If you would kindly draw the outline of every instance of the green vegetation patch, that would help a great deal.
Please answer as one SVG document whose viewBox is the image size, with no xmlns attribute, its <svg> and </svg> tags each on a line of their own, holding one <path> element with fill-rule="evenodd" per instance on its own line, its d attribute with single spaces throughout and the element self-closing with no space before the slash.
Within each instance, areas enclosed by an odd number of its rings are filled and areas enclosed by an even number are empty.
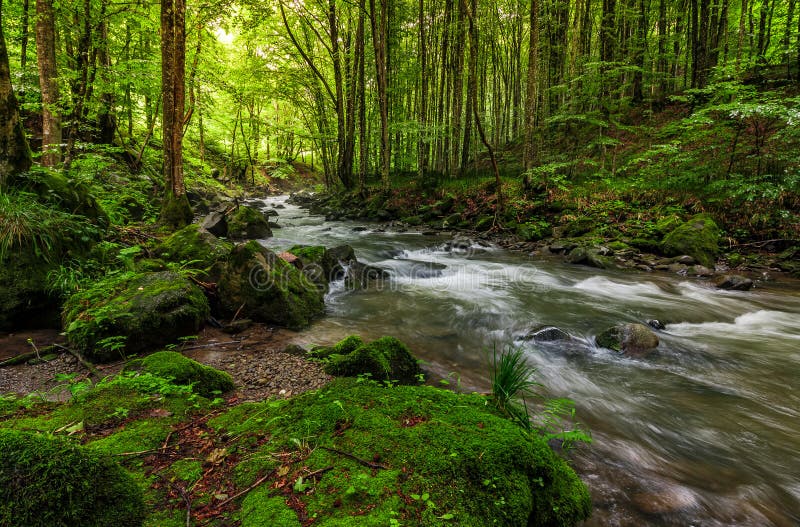
<svg viewBox="0 0 800 527">
<path fill-rule="evenodd" d="M 187 279 L 171 272 L 134 274 L 129 271 L 95 283 L 90 288 L 72 295 L 64 306 L 63 319 L 68 339 L 72 345 L 86 352 L 90 359 L 101 362 L 115 360 L 126 354 L 139 352 L 159 347 L 175 341 L 181 337 L 195 334 L 209 313 L 209 304 L 203 292 Z"/>
<path fill-rule="evenodd" d="M 217 432 L 237 437 L 272 438 L 258 449 L 265 460 L 270 454 L 284 463 L 279 467 L 265 465 L 263 474 L 272 474 L 272 483 L 265 483 L 246 497 L 242 509 L 243 525 L 295 525 L 286 504 L 316 519 L 315 524 L 326 527 L 352 525 L 457 525 L 468 526 L 573 525 L 590 515 L 590 500 L 586 487 L 564 461 L 556 455 L 542 439 L 498 415 L 484 396 L 458 394 L 426 386 L 382 387 L 376 383 L 341 378 L 317 392 L 312 392 L 284 401 L 255 404 L 236 408 L 208 422 Z"/>
<path fill-rule="evenodd" d="M 131 477 L 118 465 L 106 457 L 79 446 L 69 439 L 13 430 L 0 430 L 0 524 L 21 527 L 83 526 L 132 527 L 141 525 L 145 514 L 142 492 Z"/>
<path fill-rule="evenodd" d="M 233 238 L 245 239 L 266 238 L 273 236 L 268 221 L 265 217 L 258 209 L 249 206 L 241 205 L 234 210 L 227 219 L 229 235 Z"/>
</svg>

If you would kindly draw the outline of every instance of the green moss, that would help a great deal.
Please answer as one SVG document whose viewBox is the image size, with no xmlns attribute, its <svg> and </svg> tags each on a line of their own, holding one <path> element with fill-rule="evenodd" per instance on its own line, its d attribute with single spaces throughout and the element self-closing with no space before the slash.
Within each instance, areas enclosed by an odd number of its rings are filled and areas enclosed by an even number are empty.
<svg viewBox="0 0 800 527">
<path fill-rule="evenodd" d="M 200 460 L 186 459 L 182 459 L 177 461 L 170 466 L 170 471 L 174 474 L 176 478 L 188 483 L 192 483 L 198 480 L 203 475 L 203 464 Z"/>
<path fill-rule="evenodd" d="M 102 453 L 112 455 L 133 452 L 141 452 L 159 448 L 167 437 L 171 429 L 171 423 L 167 420 L 145 419 L 127 424 L 120 430 L 88 444 L 87 447 Z M 128 410 L 126 407 L 118 406 L 124 410 Z"/>
<path fill-rule="evenodd" d="M 232 378 L 229 374 L 215 369 L 188 358 L 176 352 L 168 351 L 161 351 L 150 355 L 144 358 L 141 363 L 142 370 L 166 379 L 170 379 L 178 385 L 192 385 L 195 392 L 204 396 L 209 397 L 217 393 L 227 392 L 235 388 Z"/>
<path fill-rule="evenodd" d="M 494 413 L 486 398 L 478 395 L 462 395 L 430 387 L 398 386 L 386 388 L 353 380 L 338 380 L 320 390 L 285 401 L 252 405 L 244 412 L 236 408 L 234 417 L 221 416 L 208 424 L 227 434 L 269 435 L 273 440 L 258 448 L 265 454 L 307 449 L 308 453 L 286 468 L 291 482 L 313 470 L 332 467 L 316 479 L 304 480 L 308 488 L 295 488 L 294 498 L 299 499 L 310 516 L 316 515 L 315 525 L 327 527 L 356 525 L 388 525 L 392 517 L 404 525 L 436 526 L 457 524 L 467 526 L 573 525 L 590 515 L 589 492 L 565 462 L 556 456 L 543 439 L 525 433 L 521 428 Z M 266 483 L 248 503 L 248 507 L 276 496 Z M 341 452 L 381 464 L 386 468 L 371 470 Z M 266 507 L 267 511 L 287 510 L 276 505 Z M 453 520 L 439 518 L 444 514 L 453 515 Z"/>
<path fill-rule="evenodd" d="M 716 256 L 719 252 L 719 244 L 721 233 L 720 229 L 711 217 L 705 214 L 695 216 L 676 228 L 665 237 L 662 244 L 663 251 L 668 256 L 688 255 L 693 257 L 697 262 L 712 269 L 714 268 Z"/>
<path fill-rule="evenodd" d="M 242 519 L 242 527 L 262 527 L 266 526 L 275 527 L 301 527 L 301 524 L 295 512 L 286 505 L 284 497 L 269 497 L 269 489 L 262 488 L 250 492 L 244 500 L 242 504 L 241 521 Z"/>
<path fill-rule="evenodd" d="M 167 511 L 158 511 L 148 516 L 144 522 L 143 527 L 186 527 L 185 511 L 180 510 L 174 511 L 165 510 Z"/>
<path fill-rule="evenodd" d="M 156 255 L 175 262 L 196 262 L 195 267 L 210 268 L 217 262 L 225 258 L 230 252 L 234 245 L 219 239 L 209 232 L 195 224 L 191 224 L 177 231 L 167 238 L 155 251 Z"/>
<path fill-rule="evenodd" d="M 241 205 L 228 217 L 228 231 L 231 238 L 248 239 L 258 239 L 271 237 L 272 233 L 268 221 L 257 208 Z"/>
<path fill-rule="evenodd" d="M 71 297 L 64 306 L 63 319 L 67 337 L 72 345 L 86 352 L 90 359 L 101 362 L 119 359 L 122 354 L 136 353 L 165 345 L 181 337 L 195 334 L 209 313 L 208 301 L 200 289 L 185 278 L 170 272 L 140 274 L 124 273 L 93 284 L 89 289 L 77 293 Z"/>
<path fill-rule="evenodd" d="M 237 246 L 233 249 L 218 284 L 218 291 L 222 308 L 231 315 L 242 308 L 240 315 L 258 321 L 278 324 L 294 329 L 301 329 L 324 311 L 323 290 L 300 271 L 254 240 Z"/>
<path fill-rule="evenodd" d="M 193 214 L 188 198 L 185 194 L 179 196 L 169 195 L 165 197 L 163 201 L 159 220 L 161 224 L 172 229 L 179 229 L 191 223 Z"/>
<path fill-rule="evenodd" d="M 418 362 L 404 344 L 394 337 L 383 337 L 368 344 L 364 344 L 358 336 L 351 336 L 332 347 L 332 352 L 327 358 L 324 367 L 325 372 L 331 375 L 344 376 L 357 376 L 361 374 L 369 374 L 375 380 L 397 381 L 408 384 L 418 382 L 418 377 L 421 373 Z"/>
<path fill-rule="evenodd" d="M 324 246 L 312 246 L 299 245 L 291 247 L 288 252 L 300 258 L 304 265 L 311 264 L 321 264 L 325 255 L 326 249 Z"/>
<path fill-rule="evenodd" d="M 79 446 L 67 439 L 9 430 L 0 430 L 0 524 L 19 527 L 88 526 L 140 526 L 144 517 L 144 505 L 141 491 L 127 473 L 110 459 Z"/>
<path fill-rule="evenodd" d="M 562 237 L 569 238 L 580 237 L 592 231 L 597 225 L 597 221 L 588 217 L 582 217 L 568 223 L 564 228 L 562 232 Z"/>
</svg>

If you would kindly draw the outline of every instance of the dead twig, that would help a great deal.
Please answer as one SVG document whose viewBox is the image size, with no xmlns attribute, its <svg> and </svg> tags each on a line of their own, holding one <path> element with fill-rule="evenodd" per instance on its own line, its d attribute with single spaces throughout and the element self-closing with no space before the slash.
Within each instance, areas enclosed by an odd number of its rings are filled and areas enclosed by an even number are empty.
<svg viewBox="0 0 800 527">
<path fill-rule="evenodd" d="M 365 460 L 347 452 L 346 452 L 333 448 L 322 446 L 322 448 L 331 452 L 336 453 L 343 456 L 353 460 L 369 468 L 376 469 L 387 469 L 390 468 L 384 465 Z"/>
</svg>

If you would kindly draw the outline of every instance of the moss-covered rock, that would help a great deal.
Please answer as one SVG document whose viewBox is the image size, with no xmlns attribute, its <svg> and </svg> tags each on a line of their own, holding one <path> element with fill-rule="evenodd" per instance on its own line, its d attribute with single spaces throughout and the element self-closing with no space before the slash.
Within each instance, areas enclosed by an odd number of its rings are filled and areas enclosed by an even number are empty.
<svg viewBox="0 0 800 527">
<path fill-rule="evenodd" d="M 417 383 L 421 372 L 417 359 L 413 356 L 407 346 L 394 337 L 383 337 L 365 345 L 358 336 L 351 336 L 336 344 L 327 355 L 324 367 L 325 372 L 331 375 L 342 376 L 356 376 L 364 374 L 369 374 L 375 380 L 397 381 L 405 384 Z"/>
<path fill-rule="evenodd" d="M 241 205 L 231 212 L 227 220 L 229 237 L 237 239 L 263 239 L 273 236 L 267 218 L 257 208 L 244 205 Z"/>
<path fill-rule="evenodd" d="M 161 224 L 173 229 L 179 229 L 191 223 L 193 215 L 190 203 L 185 193 L 179 196 L 170 195 L 166 196 L 163 200 L 159 220 Z"/>
<path fill-rule="evenodd" d="M 170 272 L 142 273 L 127 273 L 95 283 L 91 288 L 74 294 L 64 306 L 63 319 L 68 339 L 72 345 L 86 352 L 90 359 L 101 362 L 119 359 L 122 354 L 136 353 L 156 348 L 175 341 L 181 337 L 195 334 L 210 312 L 208 302 L 202 291 L 187 279 Z"/>
<path fill-rule="evenodd" d="M 0 525 L 27 527 L 79 526 L 86 527 L 135 527 L 142 524 L 145 514 L 142 492 L 129 475 L 118 465 L 108 458 L 79 446 L 69 439 L 13 430 L 0 430 Z"/>
<path fill-rule="evenodd" d="M 241 308 L 241 315 L 256 321 L 279 324 L 294 329 L 299 329 L 308 325 L 312 319 L 320 315 L 324 310 L 323 291 L 300 271 L 257 242 L 252 241 L 236 246 L 232 251 L 225 266 L 218 284 L 218 291 L 221 305 L 224 311 L 233 314 Z"/>
<path fill-rule="evenodd" d="M 219 261 L 227 257 L 233 247 L 231 243 L 221 240 L 209 232 L 196 224 L 191 224 L 177 231 L 171 235 L 156 248 L 155 253 L 159 257 L 173 261 L 177 263 L 195 262 L 194 267 L 210 268 Z"/>
<path fill-rule="evenodd" d="M 642 324 L 630 323 L 612 326 L 596 336 L 596 342 L 598 346 L 613 350 L 618 352 L 633 353 L 640 353 L 649 351 L 654 349 L 658 346 L 659 342 L 658 336 L 649 328 Z"/>
<path fill-rule="evenodd" d="M 693 257 L 696 261 L 705 266 L 714 269 L 716 256 L 719 252 L 720 229 L 711 217 L 705 214 L 701 214 L 693 217 L 670 232 L 663 240 L 662 249 L 667 256 L 673 256 L 688 255 Z"/>
<path fill-rule="evenodd" d="M 220 393 L 224 393 L 236 388 L 230 374 L 215 369 L 188 358 L 176 352 L 162 351 L 151 354 L 141 361 L 141 370 L 168 379 L 179 385 L 192 385 L 194 392 L 207 397 Z"/>
<path fill-rule="evenodd" d="M 319 391 L 284 401 L 241 406 L 209 422 L 216 431 L 242 438 L 272 437 L 251 458 L 303 448 L 302 438 L 311 438 L 313 445 L 297 461 L 282 468 L 280 479 L 291 478 L 294 489 L 289 500 L 268 483 L 253 491 L 243 503 L 242 521 L 261 517 L 265 523 L 242 523 L 246 525 L 295 525 L 287 505 L 315 519 L 314 525 L 325 527 L 392 525 L 392 519 L 403 525 L 430 526 L 458 525 L 467 527 L 502 526 L 573 526 L 590 515 L 589 491 L 564 461 L 555 455 L 543 439 L 527 433 L 508 420 L 495 414 L 483 395 L 461 395 L 431 387 L 398 386 L 386 388 L 353 380 L 337 380 Z M 375 464 L 370 469 L 348 455 Z M 316 478 L 306 478 L 308 472 L 320 471 Z"/>
<path fill-rule="evenodd" d="M 104 225 L 108 225 L 108 217 L 91 192 L 86 184 L 68 176 L 67 174 L 43 167 L 38 167 L 23 178 L 16 181 L 16 185 L 24 188 L 28 188 L 60 210 L 73 214 L 84 216 L 97 223 Z"/>
</svg>

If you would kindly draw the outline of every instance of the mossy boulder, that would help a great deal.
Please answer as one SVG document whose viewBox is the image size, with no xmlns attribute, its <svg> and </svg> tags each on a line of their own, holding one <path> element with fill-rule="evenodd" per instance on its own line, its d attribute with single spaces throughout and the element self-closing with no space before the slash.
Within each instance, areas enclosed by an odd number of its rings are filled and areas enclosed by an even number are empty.
<svg viewBox="0 0 800 527">
<path fill-rule="evenodd" d="M 122 354 L 130 354 L 150 350 L 175 341 L 181 337 L 196 334 L 200 326 L 209 314 L 209 304 L 203 292 L 189 280 L 171 272 L 125 273 L 93 284 L 89 289 L 76 293 L 66 302 L 63 312 L 63 321 L 70 344 L 86 352 L 90 359 L 101 362 L 119 359 Z"/>
<path fill-rule="evenodd" d="M 354 377 L 368 373 L 373 380 L 397 381 L 404 384 L 411 384 L 418 383 L 421 372 L 418 361 L 411 353 L 407 346 L 396 338 L 386 336 L 369 343 L 364 343 L 358 336 L 351 336 L 336 344 L 326 353 L 316 353 L 325 357 L 324 371 L 330 375 Z"/>
<path fill-rule="evenodd" d="M 255 241 L 235 246 L 225 265 L 218 283 L 219 300 L 223 310 L 230 315 L 240 310 L 241 316 L 262 322 L 278 324 L 293 329 L 299 329 L 305 327 L 324 311 L 323 290 L 299 270 L 276 255 Z"/>
<path fill-rule="evenodd" d="M 612 326 L 596 336 L 596 342 L 598 346 L 619 352 L 630 353 L 641 353 L 653 350 L 658 346 L 659 342 L 658 336 L 649 328 L 643 324 L 633 323 L 628 323 Z"/>
<path fill-rule="evenodd" d="M 679 226 L 666 235 L 662 243 L 662 251 L 668 256 L 688 255 L 693 257 L 697 262 L 712 269 L 714 268 L 716 257 L 719 252 L 719 243 L 721 235 L 720 229 L 711 217 L 705 214 L 699 214 Z"/>
<path fill-rule="evenodd" d="M 136 527 L 142 525 L 145 514 L 145 507 L 141 491 L 132 478 L 120 466 L 110 459 L 78 445 L 69 439 L 13 430 L 0 430 L 0 525 L 27 527 L 79 526 L 84 527 Z"/>
<path fill-rule="evenodd" d="M 159 257 L 179 263 L 194 262 L 193 267 L 210 268 L 219 261 L 227 257 L 233 247 L 231 243 L 221 240 L 205 229 L 193 223 L 177 231 L 171 235 L 156 248 L 155 253 Z"/>
<path fill-rule="evenodd" d="M 236 388 L 230 374 L 215 369 L 188 358 L 179 353 L 170 351 L 160 351 L 152 354 L 144 358 L 141 362 L 142 371 L 148 372 L 163 378 L 171 379 L 177 385 L 192 385 L 195 392 L 203 396 L 208 397 L 218 393 L 224 393 Z"/>
<path fill-rule="evenodd" d="M 229 237 L 236 239 L 262 239 L 271 237 L 272 235 L 268 220 L 257 208 L 245 205 L 240 205 L 230 213 L 227 219 Z"/>
<path fill-rule="evenodd" d="M 268 525 L 295 526 L 293 515 L 300 511 L 321 527 L 339 527 L 357 525 L 391 526 L 393 519 L 401 525 L 430 526 L 458 525 L 467 527 L 572 526 L 589 517 L 591 506 L 588 490 L 568 465 L 551 450 L 546 441 L 498 415 L 485 397 L 475 394 L 466 395 L 426 386 L 383 387 L 373 383 L 341 378 L 314 392 L 287 400 L 240 406 L 208 422 L 219 433 L 244 438 L 272 437 L 250 459 L 271 459 L 270 454 L 297 450 L 299 438 L 313 438 L 313 447 L 293 462 L 291 457 L 274 480 L 290 481 L 293 488 L 290 499 L 268 482 L 260 486 L 244 499 L 241 518 L 245 526 Z M 253 471 L 245 486 L 275 466 L 266 461 L 263 472 Z M 307 478 L 307 473 L 320 472 L 315 478 Z"/>
<path fill-rule="evenodd" d="M 85 217 L 101 225 L 109 225 L 108 216 L 91 193 L 87 185 L 63 173 L 47 168 L 37 167 L 27 175 L 18 179 L 14 185 L 24 188 L 28 188 L 60 210 Z"/>
</svg>

